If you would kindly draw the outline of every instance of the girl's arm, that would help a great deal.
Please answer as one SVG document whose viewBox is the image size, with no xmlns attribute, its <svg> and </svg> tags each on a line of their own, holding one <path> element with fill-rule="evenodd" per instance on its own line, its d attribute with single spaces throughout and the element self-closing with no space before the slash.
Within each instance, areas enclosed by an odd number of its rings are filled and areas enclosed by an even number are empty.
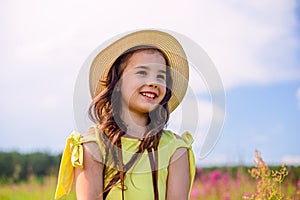
<svg viewBox="0 0 300 200">
<path fill-rule="evenodd" d="M 98 199 L 102 200 L 103 199 L 101 195 L 103 190 L 103 164 L 95 159 L 91 154 L 86 145 L 88 145 L 91 143 L 84 143 L 83 146 L 83 153 L 84 151 L 83 158 L 83 169 L 75 168 L 75 178 L 76 192 L 76 196 L 78 200 L 93 200 Z"/>
<path fill-rule="evenodd" d="M 185 200 L 189 199 L 188 195 L 189 195 L 190 180 L 189 163 L 188 157 L 187 150 L 186 148 L 178 148 L 172 156 L 168 170 L 167 193 L 167 200 Z"/>
</svg>

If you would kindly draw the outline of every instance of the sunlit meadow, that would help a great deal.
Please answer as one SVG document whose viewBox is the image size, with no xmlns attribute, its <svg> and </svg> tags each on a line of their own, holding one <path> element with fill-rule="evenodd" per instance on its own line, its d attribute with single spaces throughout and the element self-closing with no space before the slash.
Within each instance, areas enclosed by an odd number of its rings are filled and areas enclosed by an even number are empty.
<svg viewBox="0 0 300 200">
<path fill-rule="evenodd" d="M 255 157 L 254 166 L 250 168 L 242 166 L 238 167 L 224 167 L 205 169 L 198 168 L 191 195 L 192 200 L 204 199 L 209 200 L 236 200 L 240 199 L 263 200 L 300 200 L 300 167 L 288 167 L 284 166 L 278 167 L 268 167 L 261 157 L 259 152 L 255 149 Z"/>
<path fill-rule="evenodd" d="M 239 200 L 243 199 L 262 200 L 300 200 L 300 167 L 284 166 L 269 167 L 264 161 L 262 157 L 258 151 L 255 151 L 255 160 L 253 167 L 238 166 L 232 167 L 221 167 L 197 168 L 197 172 L 191 194 L 191 200 L 205 199 L 206 200 Z M 15 183 L 10 181 L 6 183 L 2 180 L 0 190 L 0 200 L 44 200 L 53 199 L 57 180 L 55 173 L 50 176 L 39 177 L 31 176 L 26 181 L 22 181 Z M 76 199 L 74 192 L 70 193 L 72 194 L 62 199 Z"/>
<path fill-rule="evenodd" d="M 54 199 L 55 188 L 56 184 L 56 179 L 55 175 L 50 177 L 38 178 L 32 178 L 28 181 L 15 184 L 1 184 L 0 191 L 0 200 L 47 200 Z M 62 198 L 62 200 L 66 199 L 76 199 L 74 193 L 72 192 L 68 197 Z"/>
</svg>

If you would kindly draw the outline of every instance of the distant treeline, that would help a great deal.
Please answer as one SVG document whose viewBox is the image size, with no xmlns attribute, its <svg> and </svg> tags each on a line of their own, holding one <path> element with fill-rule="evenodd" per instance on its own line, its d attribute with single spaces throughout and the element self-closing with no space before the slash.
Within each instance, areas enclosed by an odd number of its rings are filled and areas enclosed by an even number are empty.
<svg viewBox="0 0 300 200">
<path fill-rule="evenodd" d="M 55 155 L 51 155 L 50 153 L 42 152 L 38 152 L 23 154 L 16 152 L 0 152 L 0 183 L 14 183 L 27 180 L 32 177 L 42 178 L 46 176 L 57 176 L 59 165 L 61 158 L 61 154 Z M 234 177 L 239 173 L 244 173 L 248 174 L 248 170 L 252 167 L 248 166 L 234 166 L 228 167 L 210 167 L 202 168 L 197 170 L 197 176 L 201 175 L 201 173 L 208 173 L 212 171 L 218 170 L 227 173 L 229 176 Z M 288 166 L 289 177 L 293 182 L 300 181 L 300 166 Z M 269 166 L 273 170 L 278 170 L 281 166 Z"/>
<path fill-rule="evenodd" d="M 9 183 L 23 181 L 28 179 L 31 177 L 42 177 L 57 174 L 59 164 L 61 158 L 61 154 L 57 155 L 52 155 L 48 153 L 37 152 L 25 154 L 23 154 L 16 152 L 0 152 L 0 183 Z"/>
</svg>

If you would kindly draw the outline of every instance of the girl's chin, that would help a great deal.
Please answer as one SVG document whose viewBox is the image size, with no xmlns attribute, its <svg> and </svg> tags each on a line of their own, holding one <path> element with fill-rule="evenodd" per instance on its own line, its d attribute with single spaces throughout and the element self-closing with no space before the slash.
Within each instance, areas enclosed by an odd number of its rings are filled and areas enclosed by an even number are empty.
<svg viewBox="0 0 300 200">
<path fill-rule="evenodd" d="M 155 104 L 157 105 L 153 105 L 141 106 L 137 109 L 136 110 L 136 111 L 141 113 L 142 114 L 148 114 L 158 108 L 159 105 Z"/>
</svg>

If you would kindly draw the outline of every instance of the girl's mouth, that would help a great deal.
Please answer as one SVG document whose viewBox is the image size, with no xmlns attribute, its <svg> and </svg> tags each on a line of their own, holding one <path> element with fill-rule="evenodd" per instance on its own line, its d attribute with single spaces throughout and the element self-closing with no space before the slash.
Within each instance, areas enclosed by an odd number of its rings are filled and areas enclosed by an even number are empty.
<svg viewBox="0 0 300 200">
<path fill-rule="evenodd" d="M 155 99 L 157 96 L 157 94 L 153 92 L 141 92 L 140 94 L 148 98 Z"/>
</svg>

